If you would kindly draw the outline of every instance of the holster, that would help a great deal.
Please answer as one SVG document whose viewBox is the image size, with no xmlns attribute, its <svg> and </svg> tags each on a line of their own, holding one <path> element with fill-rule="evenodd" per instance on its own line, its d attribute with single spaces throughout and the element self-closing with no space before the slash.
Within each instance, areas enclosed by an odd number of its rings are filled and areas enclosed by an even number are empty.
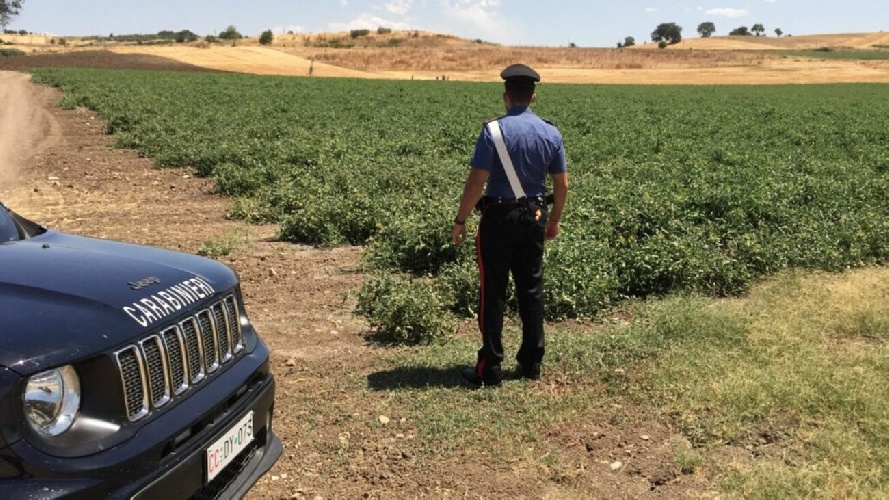
<svg viewBox="0 0 889 500">
<path fill-rule="evenodd" d="M 529 226 L 536 225 L 540 227 L 545 227 L 548 217 L 548 211 L 545 203 L 542 205 L 535 201 L 531 201 L 527 198 L 524 198 L 518 201 L 521 211 L 520 220 Z"/>
</svg>

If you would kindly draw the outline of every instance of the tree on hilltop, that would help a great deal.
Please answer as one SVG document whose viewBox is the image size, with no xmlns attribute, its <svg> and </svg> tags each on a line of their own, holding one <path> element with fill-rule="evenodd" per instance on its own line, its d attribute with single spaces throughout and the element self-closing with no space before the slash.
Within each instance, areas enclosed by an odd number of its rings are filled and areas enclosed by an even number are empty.
<svg viewBox="0 0 889 500">
<path fill-rule="evenodd" d="M 679 43 L 682 39 L 681 33 L 683 28 L 675 23 L 661 23 L 651 34 L 652 41 L 657 42 L 663 41 L 672 44 Z"/>
<path fill-rule="evenodd" d="M 763 24 L 758 23 L 753 25 L 750 31 L 756 34 L 756 36 L 761 36 L 765 31 Z"/>
<path fill-rule="evenodd" d="M 243 37 L 241 33 L 237 30 L 235 26 L 229 25 L 223 32 L 218 35 L 218 38 L 226 40 L 237 40 Z"/>
<path fill-rule="evenodd" d="M 259 40 L 260 45 L 270 45 L 273 41 L 274 37 L 271 28 L 261 33 Z"/>
<path fill-rule="evenodd" d="M 751 36 L 751 34 L 749 30 L 746 26 L 742 26 L 732 30 L 729 34 L 729 36 Z"/>
<path fill-rule="evenodd" d="M 715 24 L 711 22 L 703 22 L 697 26 L 697 31 L 702 38 L 707 38 L 711 36 L 716 30 Z"/>
<path fill-rule="evenodd" d="M 177 43 L 193 42 L 199 39 L 198 35 L 194 33 L 189 30 L 182 30 L 174 34 L 174 38 Z"/>
<path fill-rule="evenodd" d="M 0 0 L 0 29 L 5 29 L 14 16 L 18 15 L 24 0 Z"/>
<path fill-rule="evenodd" d="M 630 36 L 625 37 L 625 38 L 623 46 L 626 47 L 630 47 L 635 46 L 636 42 L 635 43 L 635 38 L 631 36 Z"/>
<path fill-rule="evenodd" d="M 780 37 L 783 35 L 783 31 L 779 28 L 776 28 L 774 31 L 776 35 L 776 36 Z"/>
</svg>

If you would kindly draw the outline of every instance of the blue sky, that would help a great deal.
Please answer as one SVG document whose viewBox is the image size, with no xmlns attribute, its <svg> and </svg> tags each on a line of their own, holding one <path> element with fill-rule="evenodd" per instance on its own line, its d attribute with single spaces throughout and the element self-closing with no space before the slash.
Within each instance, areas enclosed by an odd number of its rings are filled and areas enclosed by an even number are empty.
<svg viewBox="0 0 889 500">
<path fill-rule="evenodd" d="M 674 22 L 683 27 L 683 37 L 696 37 L 699 23 L 709 21 L 716 25 L 716 35 L 724 35 L 734 28 L 762 23 L 770 36 L 776 28 L 793 35 L 878 31 L 889 30 L 889 0 L 621 0 L 599 1 L 562 0 L 174 0 L 24 0 L 22 13 L 6 28 L 67 36 L 145 33 L 187 29 L 201 35 L 218 33 L 233 24 L 244 35 L 257 35 L 268 28 L 277 33 L 291 30 L 302 33 L 385 27 L 396 29 L 426 30 L 509 45 L 563 46 L 574 43 L 580 46 L 612 47 L 627 36 L 633 36 L 638 43 L 650 39 L 650 34 L 661 22 Z"/>
</svg>

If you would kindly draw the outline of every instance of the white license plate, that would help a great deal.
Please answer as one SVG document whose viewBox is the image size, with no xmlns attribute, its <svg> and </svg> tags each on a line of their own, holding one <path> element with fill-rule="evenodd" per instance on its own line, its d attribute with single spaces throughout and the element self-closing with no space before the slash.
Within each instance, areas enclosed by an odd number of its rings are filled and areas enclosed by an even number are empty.
<svg viewBox="0 0 889 500">
<path fill-rule="evenodd" d="M 211 481 L 249 445 L 254 440 L 253 411 L 251 411 L 234 425 L 221 437 L 206 449 L 207 482 Z"/>
</svg>

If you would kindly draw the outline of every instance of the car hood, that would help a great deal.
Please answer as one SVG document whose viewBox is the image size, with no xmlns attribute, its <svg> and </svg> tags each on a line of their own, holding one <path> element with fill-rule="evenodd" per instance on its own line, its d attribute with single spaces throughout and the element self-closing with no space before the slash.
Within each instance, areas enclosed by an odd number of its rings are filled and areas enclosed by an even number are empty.
<svg viewBox="0 0 889 500">
<path fill-rule="evenodd" d="M 0 346 L 0 364 L 24 375 L 61 365 L 111 349 L 171 323 L 216 295 L 237 287 L 237 277 L 231 269 L 212 259 L 151 247 L 77 236 L 50 231 L 29 240 L 0 244 Z"/>
</svg>

